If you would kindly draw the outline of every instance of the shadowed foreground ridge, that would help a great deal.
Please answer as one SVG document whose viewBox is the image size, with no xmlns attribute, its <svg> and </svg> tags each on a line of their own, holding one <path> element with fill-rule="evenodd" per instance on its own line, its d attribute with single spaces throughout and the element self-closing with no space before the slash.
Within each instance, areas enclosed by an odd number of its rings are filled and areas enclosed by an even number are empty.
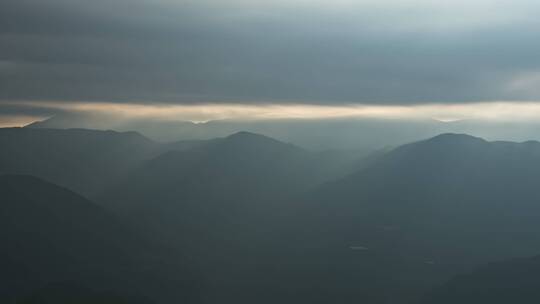
<svg viewBox="0 0 540 304">
<path fill-rule="evenodd" d="M 0 239 L 3 245 L 0 260 L 3 270 L 0 274 L 0 299 L 25 298 L 29 301 L 24 303 L 36 303 L 36 299 L 60 299 L 64 297 L 71 299 L 78 296 L 76 290 L 85 290 L 77 302 L 87 300 L 85 294 L 91 298 L 103 294 L 113 294 L 113 298 L 160 299 L 163 293 L 178 292 L 176 296 L 168 295 L 170 300 L 174 298 L 180 299 L 189 294 L 181 290 L 190 282 L 184 277 L 189 274 L 179 265 L 154 262 L 162 258 L 169 259 L 170 253 L 145 241 L 130 231 L 114 216 L 91 202 L 68 190 L 30 176 L 16 175 L 0 175 L 0 196 L 2 200 L 0 207 Z M 71 286 L 62 290 L 61 286 Z"/>
</svg>

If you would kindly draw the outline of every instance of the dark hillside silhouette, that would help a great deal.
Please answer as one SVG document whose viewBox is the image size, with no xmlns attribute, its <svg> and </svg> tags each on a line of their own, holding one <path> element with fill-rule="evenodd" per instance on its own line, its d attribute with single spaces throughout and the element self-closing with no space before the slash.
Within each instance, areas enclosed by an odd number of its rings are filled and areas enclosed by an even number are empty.
<svg viewBox="0 0 540 304">
<path fill-rule="evenodd" d="M 121 295 L 134 296 L 146 296 L 159 300 L 173 301 L 191 296 L 196 289 L 189 290 L 196 285 L 186 267 L 180 265 L 183 261 L 175 261 L 179 256 L 146 241 L 128 230 L 117 218 L 91 202 L 72 192 L 34 177 L 17 175 L 0 175 L 0 240 L 2 244 L 0 255 L 1 270 L 0 277 L 0 295 L 4 301 L 15 297 L 22 298 L 47 285 L 68 282 L 98 292 L 113 292 Z M 63 290 L 68 294 L 74 291 Z"/>
</svg>

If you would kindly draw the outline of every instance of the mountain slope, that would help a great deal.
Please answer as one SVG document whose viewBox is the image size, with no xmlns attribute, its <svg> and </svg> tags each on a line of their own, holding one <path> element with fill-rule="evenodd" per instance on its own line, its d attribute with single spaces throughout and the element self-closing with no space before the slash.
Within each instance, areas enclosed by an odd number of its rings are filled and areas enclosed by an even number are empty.
<svg viewBox="0 0 540 304">
<path fill-rule="evenodd" d="M 147 162 L 120 185 L 105 195 L 103 199 L 106 205 L 116 209 L 121 214 L 131 214 L 136 217 L 147 215 L 149 220 L 159 221 L 160 225 L 167 223 L 184 227 L 188 231 L 198 226 L 207 232 L 206 224 L 238 220 L 245 221 L 255 221 L 247 214 L 263 216 L 267 212 L 281 208 L 285 200 L 318 182 L 321 177 L 317 168 L 313 166 L 312 155 L 301 149 L 263 136 L 242 132 L 187 151 L 171 151 Z"/>
<path fill-rule="evenodd" d="M 420 303 L 425 304 L 442 304 L 461 303 L 465 304 L 482 303 L 500 304 L 507 303 L 538 303 L 540 300 L 540 257 L 536 256 L 531 258 L 514 259 L 506 261 L 489 264 L 466 275 L 459 275 L 443 285 L 435 289 L 426 296 Z"/>
<path fill-rule="evenodd" d="M 321 181 L 324 176 L 325 167 L 320 157 L 297 147 L 264 136 L 242 132 L 190 150 L 169 152 L 147 162 L 119 185 L 106 194 L 100 201 L 128 218 L 139 227 L 141 232 L 176 246 L 195 260 L 202 271 L 214 279 L 215 289 L 212 293 L 216 301 L 245 302 L 260 301 L 260 291 L 276 296 L 273 300 L 284 300 L 269 290 L 290 288 L 274 275 L 270 267 L 268 272 L 260 272 L 274 262 L 276 239 L 280 238 L 281 226 L 294 207 L 295 202 L 293 198 Z M 241 300 L 245 296 L 251 300 Z"/>
<path fill-rule="evenodd" d="M 533 235 L 524 235 L 522 231 L 531 231 L 540 215 L 540 208 L 537 204 L 540 194 L 535 184 L 540 176 L 540 142 L 515 143 L 505 142 L 487 142 L 481 139 L 465 135 L 445 134 L 425 141 L 403 146 L 387 154 L 374 164 L 366 169 L 320 189 L 316 195 L 321 207 L 335 210 L 334 215 L 351 222 L 362 222 L 370 225 L 391 226 L 406 231 L 413 231 L 417 241 L 424 241 L 431 237 L 430 245 L 439 246 L 440 251 L 429 254 L 443 254 L 453 251 L 459 254 L 497 259 L 509 255 L 532 254 L 537 247 L 532 240 Z M 464 246 L 463 241 L 470 241 L 466 249 L 451 248 L 455 243 Z M 507 246 L 496 244 L 495 240 L 504 241 Z M 477 243 L 481 239 L 493 242 Z M 446 235 L 442 241 L 437 235 Z"/>
<path fill-rule="evenodd" d="M 144 160 L 151 158 L 166 151 L 189 149 L 205 142 L 200 141 L 180 142 L 165 144 L 156 143 L 134 132 L 121 132 L 78 129 L 59 130 L 53 129 L 14 128 L 0 128 L 0 173 L 9 174 L 28 174 L 40 177 L 71 189 L 79 193 L 91 196 L 101 192 L 112 183 L 121 178 Z"/>
<path fill-rule="evenodd" d="M 45 129 L 7 128 L 0 130 L 0 145 L 3 147 L 0 152 L 0 173 L 29 174 L 41 177 L 84 194 L 91 194 L 97 192 L 110 182 L 117 178 L 139 161 L 152 155 L 160 147 L 155 143 L 134 132 L 120 133 L 112 131 L 98 131 L 79 129 L 61 130 Z"/>
<path fill-rule="evenodd" d="M 0 274 L 0 297 L 5 300 L 16 296 L 28 294 L 50 284 L 68 282 L 97 291 L 110 290 L 120 294 L 151 297 L 155 300 L 178 300 L 192 291 L 186 290 L 186 274 L 178 262 L 170 263 L 173 259 L 168 251 L 150 244 L 130 231 L 113 216 L 87 200 L 72 192 L 34 177 L 17 175 L 0 175 L 0 238 L 3 248 L 0 254 L 0 262 L 2 270 Z M 175 289 L 177 294 L 168 294 Z"/>
<path fill-rule="evenodd" d="M 180 140 L 207 139 L 215 137 L 221 134 L 229 134 L 233 131 L 227 130 L 213 133 L 205 132 L 200 125 L 187 121 L 170 121 L 142 119 L 118 119 L 116 115 L 80 113 L 71 113 L 66 113 L 58 114 L 42 121 L 37 121 L 26 126 L 24 128 L 41 129 L 68 129 L 77 128 L 107 130 L 110 129 L 121 132 L 126 131 L 137 131 L 154 140 L 167 142 Z"/>
<path fill-rule="evenodd" d="M 385 296 L 403 300 L 407 296 L 400 293 L 405 291 L 419 294 L 422 289 L 481 263 L 507 258 L 530 255 L 540 251 L 537 240 L 540 235 L 540 191 L 535 183 L 540 177 L 540 142 L 515 143 L 507 142 L 488 142 L 482 139 L 460 134 L 444 134 L 433 138 L 400 147 L 388 153 L 366 168 L 345 178 L 325 185 L 311 193 L 295 221 L 305 223 L 297 227 L 302 244 L 295 245 L 300 249 L 317 248 L 311 269 L 316 269 L 318 264 L 334 261 L 333 270 L 324 273 L 335 280 L 350 276 L 350 272 L 364 273 L 366 277 L 357 279 L 359 292 L 364 288 L 366 294 L 375 289 L 373 277 L 379 277 L 384 286 Z"/>
</svg>

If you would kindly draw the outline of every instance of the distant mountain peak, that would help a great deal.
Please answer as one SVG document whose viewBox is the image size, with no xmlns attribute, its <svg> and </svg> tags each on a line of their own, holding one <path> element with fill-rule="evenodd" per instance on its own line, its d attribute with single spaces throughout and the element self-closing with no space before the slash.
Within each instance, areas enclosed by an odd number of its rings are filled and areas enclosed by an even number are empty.
<svg viewBox="0 0 540 304">
<path fill-rule="evenodd" d="M 228 136 L 223 139 L 222 143 L 232 144 L 249 145 L 263 145 L 284 146 L 293 147 L 299 149 L 301 149 L 291 144 L 283 142 L 267 136 L 255 133 L 245 131 L 241 131 Z"/>
<path fill-rule="evenodd" d="M 226 137 L 226 139 L 250 139 L 267 140 L 278 141 L 274 139 L 264 135 L 259 134 L 246 131 L 240 131 L 235 133 L 234 133 Z"/>
<path fill-rule="evenodd" d="M 443 133 L 438 135 L 424 141 L 425 142 L 453 142 L 451 143 L 458 142 L 488 142 L 480 137 L 476 137 L 471 135 L 460 133 Z"/>
<path fill-rule="evenodd" d="M 473 151 L 479 151 L 476 149 L 481 149 L 489 147 L 490 142 L 478 137 L 465 134 L 449 133 L 444 133 L 434 137 L 424 140 L 404 145 L 397 148 L 385 156 L 385 159 L 391 159 L 395 157 L 401 161 L 403 161 L 402 157 L 409 157 L 412 159 L 418 159 L 418 155 L 421 154 L 425 157 L 438 159 L 444 156 L 448 156 L 453 154 L 457 151 L 462 151 L 459 153 L 469 153 Z"/>
</svg>

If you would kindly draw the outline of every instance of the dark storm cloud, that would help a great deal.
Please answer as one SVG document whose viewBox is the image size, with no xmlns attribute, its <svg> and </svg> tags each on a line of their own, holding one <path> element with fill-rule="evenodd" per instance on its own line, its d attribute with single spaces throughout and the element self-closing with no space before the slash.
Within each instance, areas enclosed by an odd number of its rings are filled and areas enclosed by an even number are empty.
<svg viewBox="0 0 540 304">
<path fill-rule="evenodd" d="M 472 102 L 496 100 L 537 100 L 540 96 L 540 62 L 537 58 L 540 47 L 538 24 L 529 15 L 535 2 L 521 1 L 506 6 L 478 0 L 476 7 L 461 1 L 440 8 L 428 1 L 313 1 L 276 1 L 270 4 L 264 1 L 175 1 L 111 0 L 107 1 L 45 0 L 5 0 L 0 2 L 0 99 L 6 101 L 20 100 L 195 103 L 200 102 L 293 103 L 354 103 L 399 104 L 442 102 Z"/>
</svg>

